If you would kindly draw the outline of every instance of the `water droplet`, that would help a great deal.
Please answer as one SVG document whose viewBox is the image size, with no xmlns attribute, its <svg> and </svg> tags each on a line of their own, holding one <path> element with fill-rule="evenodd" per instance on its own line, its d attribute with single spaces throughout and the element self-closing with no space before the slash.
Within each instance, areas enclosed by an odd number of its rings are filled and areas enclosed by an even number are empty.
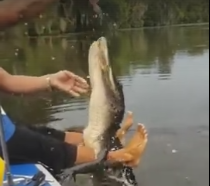
<svg viewBox="0 0 210 186">
<path fill-rule="evenodd" d="M 178 152 L 176 149 L 173 149 L 172 152 L 174 154 Z"/>
</svg>

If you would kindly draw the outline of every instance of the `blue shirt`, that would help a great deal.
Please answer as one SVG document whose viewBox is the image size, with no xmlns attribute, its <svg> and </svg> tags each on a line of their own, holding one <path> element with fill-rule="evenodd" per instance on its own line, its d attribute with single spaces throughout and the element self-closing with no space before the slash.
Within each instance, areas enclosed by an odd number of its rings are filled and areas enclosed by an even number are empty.
<svg viewBox="0 0 210 186">
<path fill-rule="evenodd" d="M 5 139 L 6 142 L 14 135 L 15 131 L 16 128 L 14 124 L 9 118 L 6 114 L 2 107 L 0 107 L 2 116 L 3 127 Z"/>
</svg>

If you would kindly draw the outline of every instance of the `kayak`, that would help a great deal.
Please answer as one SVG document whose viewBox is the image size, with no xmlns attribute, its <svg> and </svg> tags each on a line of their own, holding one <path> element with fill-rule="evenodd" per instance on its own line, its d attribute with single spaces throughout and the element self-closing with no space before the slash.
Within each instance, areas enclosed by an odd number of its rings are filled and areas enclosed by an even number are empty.
<svg viewBox="0 0 210 186">
<path fill-rule="evenodd" d="M 61 186 L 59 182 L 41 165 L 37 164 L 23 164 L 21 165 L 14 165 L 10 166 L 13 179 L 14 182 L 17 183 L 22 182 L 24 183 L 19 186 L 25 186 L 24 181 L 28 180 L 34 177 L 34 175 L 35 175 L 41 171 L 45 176 L 45 180 L 44 180 L 43 184 L 40 185 L 45 186 Z M 4 176 L 4 180 L 3 185 L 6 185 L 7 181 L 6 180 L 6 176 Z"/>
<path fill-rule="evenodd" d="M 5 167 L 5 163 L 0 156 L 0 186 L 2 184 L 3 180 Z"/>
</svg>

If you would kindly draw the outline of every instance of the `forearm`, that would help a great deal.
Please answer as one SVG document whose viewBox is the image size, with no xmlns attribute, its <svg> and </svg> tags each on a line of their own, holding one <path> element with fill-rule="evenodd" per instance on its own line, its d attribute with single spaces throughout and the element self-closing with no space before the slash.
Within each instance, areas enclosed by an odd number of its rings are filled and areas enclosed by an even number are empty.
<svg viewBox="0 0 210 186">
<path fill-rule="evenodd" d="M 34 93 L 40 91 L 48 90 L 50 88 L 49 83 L 47 79 L 47 76 L 36 77 L 28 76 L 24 76 L 12 75 L 8 73 L 2 69 L 0 69 L 0 89 L 7 92 L 21 94 L 27 94 Z"/>
<path fill-rule="evenodd" d="M 22 21 L 25 21 L 35 17 L 45 10 L 49 5 L 56 1 L 57 0 L 2 0 L 4 1 L 0 1 L 0 29 L 3 29 L 9 26 L 12 26 Z"/>
</svg>

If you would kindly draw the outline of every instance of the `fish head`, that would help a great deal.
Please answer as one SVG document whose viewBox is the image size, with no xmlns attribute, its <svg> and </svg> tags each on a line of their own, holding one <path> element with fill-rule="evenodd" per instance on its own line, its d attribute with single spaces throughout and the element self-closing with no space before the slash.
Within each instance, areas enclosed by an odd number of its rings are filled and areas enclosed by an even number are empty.
<svg viewBox="0 0 210 186">
<path fill-rule="evenodd" d="M 98 41 L 93 42 L 90 48 L 89 53 L 89 72 L 91 87 L 93 88 L 95 84 L 100 84 L 102 83 L 114 90 L 115 92 L 116 88 L 116 83 L 115 78 L 112 71 L 112 67 L 111 67 L 109 58 L 108 45 L 107 41 L 105 37 L 102 37 L 97 40 Z"/>
</svg>

